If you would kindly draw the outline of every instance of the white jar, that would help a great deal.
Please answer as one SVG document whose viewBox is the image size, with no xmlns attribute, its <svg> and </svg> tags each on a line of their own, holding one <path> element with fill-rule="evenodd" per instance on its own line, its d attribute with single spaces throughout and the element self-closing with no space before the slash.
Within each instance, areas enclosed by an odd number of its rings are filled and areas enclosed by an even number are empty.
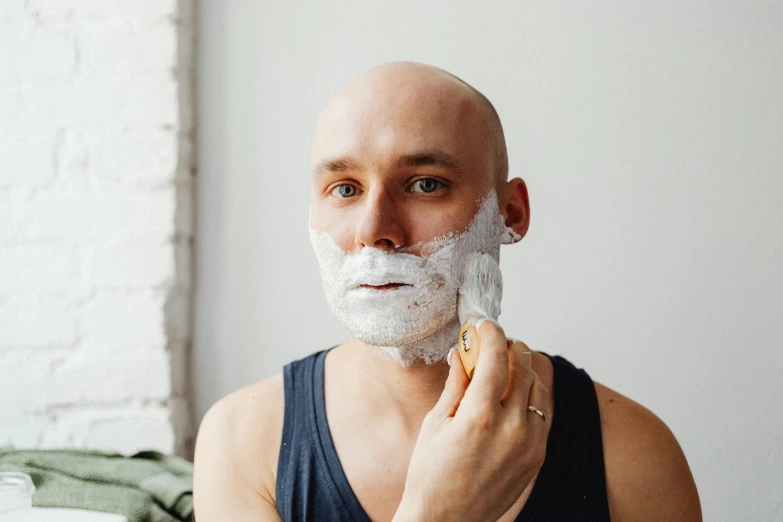
<svg viewBox="0 0 783 522">
<path fill-rule="evenodd" d="M 24 522 L 32 511 L 32 497 L 35 491 L 35 487 L 29 474 L 18 472 L 0 472 L 0 521 L 5 522 Z"/>
</svg>

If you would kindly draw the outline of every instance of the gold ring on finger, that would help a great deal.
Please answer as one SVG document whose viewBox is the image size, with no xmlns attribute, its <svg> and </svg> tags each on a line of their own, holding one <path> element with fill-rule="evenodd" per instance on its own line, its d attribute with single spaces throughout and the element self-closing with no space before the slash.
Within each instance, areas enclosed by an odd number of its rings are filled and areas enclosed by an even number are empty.
<svg viewBox="0 0 783 522">
<path fill-rule="evenodd" d="M 528 405 L 528 410 L 533 412 L 539 415 L 545 422 L 546 418 L 545 413 L 540 410 L 532 405 Z"/>
</svg>

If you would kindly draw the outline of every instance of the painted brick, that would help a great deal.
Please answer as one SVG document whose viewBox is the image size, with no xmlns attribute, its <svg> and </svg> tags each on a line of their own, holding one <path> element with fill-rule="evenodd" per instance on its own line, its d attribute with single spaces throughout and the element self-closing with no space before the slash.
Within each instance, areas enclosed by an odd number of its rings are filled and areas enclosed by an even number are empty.
<svg viewBox="0 0 783 522">
<path fill-rule="evenodd" d="M 67 350 L 5 349 L 0 354 L 0 371 L 3 377 L 0 381 L 0 409 L 3 413 L 3 420 L 0 424 L 0 446 L 4 437 L 10 437 L 5 431 L 13 428 L 14 423 L 9 421 L 8 415 L 19 420 L 20 416 L 28 415 L 33 416 L 45 409 L 47 402 L 45 390 L 54 364 Z"/>
<path fill-rule="evenodd" d="M 48 419 L 43 415 L 38 415 L 13 409 L 8 409 L 3 412 L 3 422 L 0 426 L 0 447 L 6 446 L 17 447 L 40 447 L 43 436 L 48 431 L 49 425 Z"/>
<path fill-rule="evenodd" d="M 86 186 L 86 177 L 89 160 L 88 146 L 83 130 L 76 128 L 62 128 L 55 131 L 52 158 L 52 170 L 59 184 L 73 187 L 77 186 L 83 190 Z"/>
<path fill-rule="evenodd" d="M 125 76 L 131 71 L 160 71 L 170 67 L 176 58 L 177 48 L 177 34 L 176 27 L 163 17 L 156 23 L 130 18 L 118 18 L 99 24 L 85 24 L 78 29 L 79 65 L 85 71 L 99 71 L 109 74 Z"/>
<path fill-rule="evenodd" d="M 170 16 L 176 9 L 176 0 L 145 0 L 130 2 L 117 2 L 102 0 L 28 0 L 24 3 L 25 13 L 33 19 L 42 22 L 55 21 L 104 20 L 114 18 L 131 18 L 162 19 Z"/>
<path fill-rule="evenodd" d="M 47 448 L 71 447 L 115 451 L 128 455 L 147 449 L 154 449 L 165 452 L 172 452 L 175 448 L 174 431 L 171 420 L 171 414 L 167 405 L 158 405 L 97 408 L 87 408 L 75 411 L 62 411 L 52 416 L 48 427 L 41 439 L 38 447 Z"/>
<path fill-rule="evenodd" d="M 26 85 L 18 91 L 20 111 L 34 121 L 40 121 L 48 125 L 61 126 L 109 127 L 113 125 L 129 125 L 143 126 L 160 125 L 175 126 L 178 118 L 178 84 L 169 69 L 163 75 L 148 71 L 135 74 L 131 70 L 124 75 L 106 76 L 97 71 L 61 82 L 43 82 Z"/>
<path fill-rule="evenodd" d="M 29 234 L 31 238 L 83 238 L 100 237 L 110 240 L 122 235 L 143 234 L 162 238 L 171 237 L 174 233 L 175 190 L 171 189 L 152 192 L 132 193 L 125 191 L 77 191 L 73 190 L 42 194 L 31 198 L 29 205 Z"/>
<path fill-rule="evenodd" d="M 82 326 L 81 334 L 84 341 L 94 345 L 103 345 L 112 350 L 125 347 L 140 346 L 149 346 L 156 347 L 163 346 L 166 340 L 164 312 L 165 296 L 161 291 L 146 290 L 138 293 L 101 291 L 95 294 L 83 307 Z"/>
<path fill-rule="evenodd" d="M 0 190 L 12 188 L 21 189 L 29 189 L 45 187 L 53 181 L 55 174 L 52 154 L 53 132 L 44 125 L 37 125 L 34 121 L 21 118 L 4 120 L 3 129 L 0 133 Z"/>
<path fill-rule="evenodd" d="M 18 26 L 12 31 L 3 31 L 0 35 L 0 48 L 2 52 L 3 75 L 20 82 L 31 82 L 41 80 L 50 80 L 67 76 L 75 70 L 77 57 L 76 46 L 76 37 L 72 29 L 66 26 L 56 25 L 45 26 L 34 24 L 23 26 Z"/>
<path fill-rule="evenodd" d="M 8 347 L 41 347 L 71 345 L 77 341 L 77 328 L 78 308 L 69 296 L 42 296 L 34 294 L 18 294 L 0 300 L 0 349 Z M 8 370 L 3 368 L 0 372 L 0 381 Z"/>
<path fill-rule="evenodd" d="M 123 352 L 116 351 L 105 353 L 83 350 L 68 358 L 56 368 L 44 389 L 48 406 L 64 405 L 71 406 L 85 403 L 92 404 L 118 401 L 126 399 L 149 399 L 166 400 L 171 394 L 171 380 L 168 354 L 162 350 L 150 350 L 142 351 L 130 350 Z"/>
<path fill-rule="evenodd" d="M 28 218 L 28 200 L 24 195 L 13 191 L 0 192 L 0 245 L 17 243 L 25 238 L 26 234 Z M 9 277 L 8 275 L 4 275 L 0 272 L 0 277 Z M 4 268 L 0 266 L 0 271 Z"/>
<path fill-rule="evenodd" d="M 141 127 L 125 127 L 105 129 L 91 137 L 92 159 L 90 166 L 90 176 L 108 190 L 120 188 L 156 188 L 172 182 L 172 173 L 176 171 L 178 159 L 176 146 L 178 138 L 174 130 L 160 125 Z"/>
<path fill-rule="evenodd" d="M 14 29 L 20 24 L 20 20 L 27 18 L 24 2 L 18 1 L 7 1 L 5 2 L 0 2 L 0 27 L 4 27 L 10 29 Z"/>
<path fill-rule="evenodd" d="M 73 243 L 60 241 L 43 243 L 29 243 L 0 247 L 0 266 L 2 270 L 0 277 L 0 298 L 19 292 L 39 294 L 66 294 L 78 298 L 82 288 L 80 281 L 80 257 L 78 249 Z"/>
<path fill-rule="evenodd" d="M 112 240 L 92 247 L 88 255 L 86 266 L 92 285 L 98 288 L 119 287 L 141 288 L 156 286 L 173 281 L 175 275 L 174 256 L 174 246 L 170 241 L 142 234 Z"/>
<path fill-rule="evenodd" d="M 107 2 L 103 0 L 11 0 L 0 3 L 0 108 L 0 446 L 93 448 L 129 452 L 148 449 L 189 454 L 193 437 L 187 393 L 191 280 L 193 135 L 192 54 L 193 7 L 191 0 L 143 0 L 136 2 Z"/>
<path fill-rule="evenodd" d="M 83 447 L 113 450 L 128 455 L 150 448 L 157 448 L 161 451 L 168 453 L 175 451 L 175 442 L 174 429 L 171 418 L 171 413 L 167 407 L 149 408 L 139 411 L 127 411 L 115 416 L 104 416 L 96 415 L 86 423 L 81 431 Z"/>
</svg>

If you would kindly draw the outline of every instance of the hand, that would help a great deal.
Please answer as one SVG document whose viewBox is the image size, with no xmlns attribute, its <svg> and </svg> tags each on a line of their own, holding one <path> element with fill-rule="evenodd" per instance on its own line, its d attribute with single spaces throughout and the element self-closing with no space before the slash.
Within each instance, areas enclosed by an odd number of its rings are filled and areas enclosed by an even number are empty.
<svg viewBox="0 0 783 522">
<path fill-rule="evenodd" d="M 543 465 L 551 419 L 544 419 L 526 408 L 530 404 L 540 407 L 548 403 L 548 392 L 531 368 L 532 354 L 524 343 L 514 342 L 509 349 L 504 331 L 491 321 L 483 321 L 479 326 L 481 347 L 472 382 L 467 376 L 454 349 L 450 354 L 450 372 L 443 392 L 437 404 L 425 417 L 410 461 L 403 497 L 394 520 L 437 521 L 480 521 L 497 520 L 515 503 Z"/>
</svg>

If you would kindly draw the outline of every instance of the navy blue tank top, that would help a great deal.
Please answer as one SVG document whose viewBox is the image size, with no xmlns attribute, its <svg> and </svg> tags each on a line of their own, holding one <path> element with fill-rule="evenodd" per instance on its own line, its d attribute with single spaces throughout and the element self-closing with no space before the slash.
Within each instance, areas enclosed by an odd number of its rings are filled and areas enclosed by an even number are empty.
<svg viewBox="0 0 783 522">
<path fill-rule="evenodd" d="M 327 421 L 324 394 L 324 362 L 327 349 L 288 364 L 284 368 L 284 389 L 285 397 L 283 429 L 276 480 L 276 502 L 278 511 L 284 522 L 313 521 L 323 522 L 340 521 L 371 522 L 353 492 L 338 458 Z M 610 521 L 609 515 L 598 404 L 593 382 L 587 373 L 562 357 L 540 352 L 552 361 L 555 411 L 548 439 L 546 457 L 530 495 L 516 521 L 533 522 Z"/>
</svg>

